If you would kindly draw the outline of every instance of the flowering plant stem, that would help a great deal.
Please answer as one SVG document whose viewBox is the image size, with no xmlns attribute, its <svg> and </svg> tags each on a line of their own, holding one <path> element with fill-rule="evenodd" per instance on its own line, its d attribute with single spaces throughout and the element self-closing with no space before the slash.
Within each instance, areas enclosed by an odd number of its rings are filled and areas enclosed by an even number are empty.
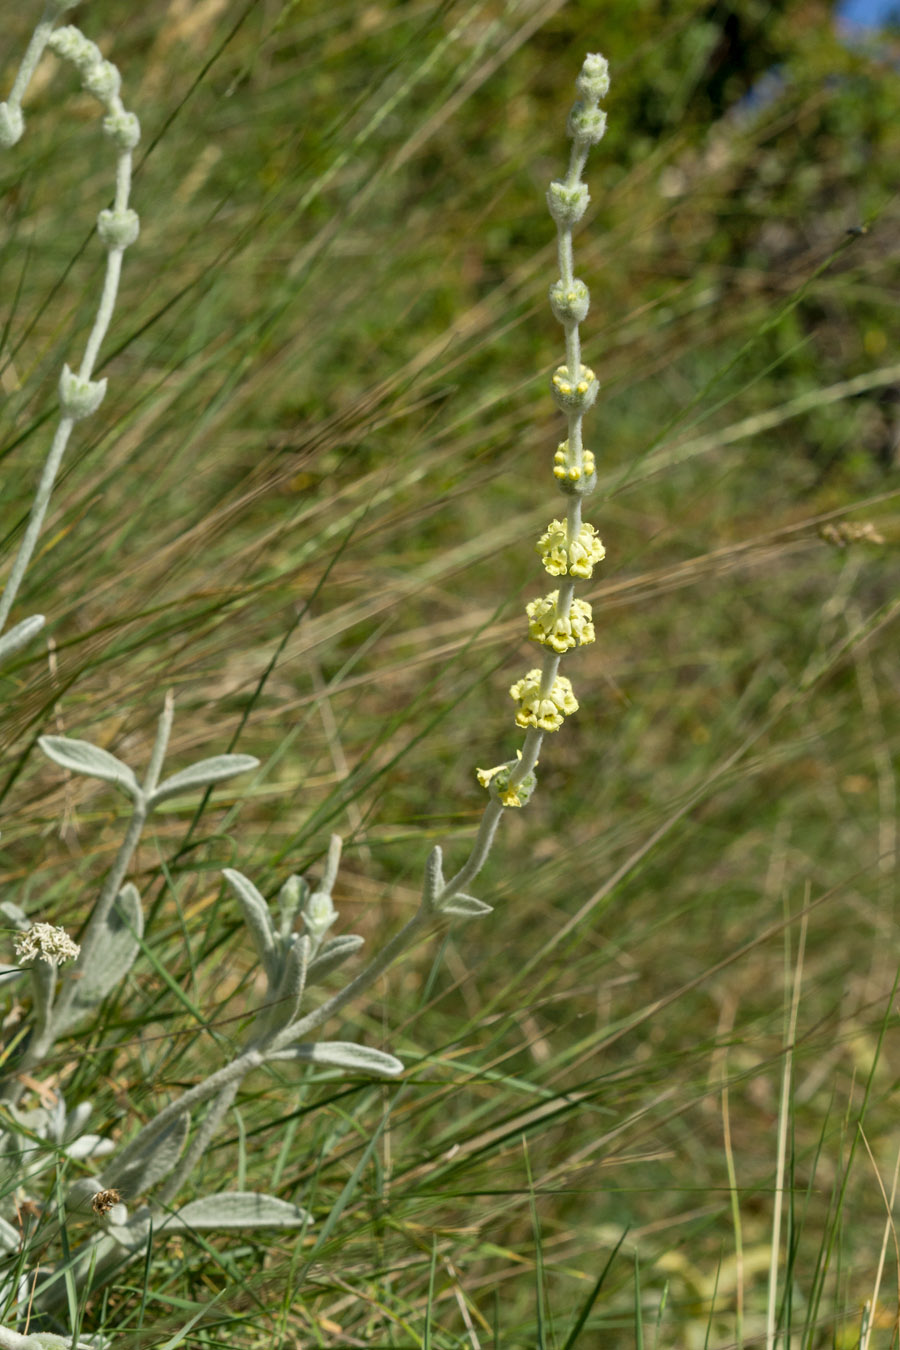
<svg viewBox="0 0 900 1350">
<path fill-rule="evenodd" d="M 582 364 L 579 327 L 589 308 L 588 288 L 574 276 L 572 231 L 590 200 L 581 177 L 588 151 L 603 135 L 606 116 L 597 108 L 609 85 L 606 60 L 589 54 L 576 82 L 580 96 L 567 122 L 573 145 L 567 177 L 550 185 L 547 202 L 557 226 L 559 277 L 550 288 L 551 309 L 565 330 L 565 363 L 552 375 L 551 392 L 567 419 L 567 436 L 554 455 L 553 474 L 568 501 L 564 520 L 553 519 L 536 544 L 546 572 L 559 579 L 558 588 L 526 605 L 530 637 L 545 649 L 542 664 L 511 685 L 516 724 L 526 732 L 515 760 L 475 773 L 489 795 L 467 858 L 448 882 L 443 877 L 441 848 L 433 848 L 426 864 L 421 900 L 415 913 L 353 978 L 307 1013 L 299 1011 L 308 986 L 341 965 L 363 942 L 357 935 L 326 936 L 338 916 L 331 898 L 340 860 L 341 840 L 333 837 L 320 886 L 314 891 L 298 876 L 282 885 L 276 912 L 248 878 L 229 868 L 224 877 L 237 899 L 268 990 L 242 1049 L 226 1064 L 164 1105 L 120 1150 L 112 1141 L 82 1133 L 90 1103 L 68 1112 L 61 1093 L 55 1107 L 18 1112 L 26 1074 L 44 1061 L 58 1037 L 113 989 L 138 955 L 144 925 L 140 896 L 126 878 L 148 817 L 160 802 L 258 766 L 248 755 L 215 755 L 160 781 L 173 721 L 173 696 L 167 695 L 146 772 L 140 782 L 132 768 L 103 748 L 63 737 L 41 737 L 41 749 L 62 767 L 112 783 L 132 801 L 126 833 L 88 919 L 79 949 L 62 930 L 18 916 L 24 931 L 17 948 L 32 976 L 32 1034 L 0 1092 L 7 1109 L 0 1137 L 0 1168 L 19 1168 L 19 1179 L 31 1181 L 67 1157 L 83 1162 L 91 1175 L 75 1171 L 46 1203 L 48 1233 L 62 1237 L 64 1257 L 32 1290 L 28 1314 L 53 1312 L 72 1300 L 73 1290 L 96 1288 L 146 1250 L 155 1229 L 236 1227 L 235 1215 L 259 1226 L 307 1227 L 311 1217 L 298 1206 L 255 1192 L 226 1191 L 177 1208 L 175 1200 L 219 1129 L 247 1076 L 271 1061 L 292 1061 L 390 1077 L 403 1071 L 402 1061 L 384 1051 L 345 1041 L 305 1041 L 367 990 L 419 939 L 450 919 L 488 914 L 490 907 L 466 892 L 487 861 L 504 810 L 526 805 L 536 786 L 535 771 L 544 736 L 578 708 L 570 682 L 558 672 L 565 652 L 595 640 L 590 606 L 574 596 L 576 578 L 588 579 L 605 552 L 593 526 L 582 520 L 582 498 L 596 487 L 594 457 L 582 444 L 582 419 L 598 394 L 595 374 Z M 107 250 L 107 265 L 97 313 L 77 375 L 65 365 L 59 384 L 61 418 L 38 486 L 27 528 L 0 604 L 0 630 L 7 619 L 38 538 L 73 424 L 99 407 L 107 384 L 91 377 L 115 304 L 124 250 L 138 235 L 138 218 L 128 205 L 132 152 L 139 138 L 137 119 L 120 104 L 118 72 L 77 28 L 53 28 L 53 21 L 76 0 L 49 0 L 0 119 L 0 144 L 13 145 L 23 131 L 21 100 L 41 53 L 47 45 L 78 68 L 85 88 L 100 100 L 106 112 L 102 125 L 117 147 L 115 205 L 98 216 L 98 233 Z M 63 1228 L 67 1216 L 93 1214 L 104 1225 L 72 1251 Z M 23 1310 L 24 1297 L 0 1259 L 0 1294 Z M 0 1329 L 0 1350 L 33 1350 L 33 1339 Z M 130 1214 L 128 1204 L 152 1191 L 153 1199 Z M 108 1150 L 117 1156 L 98 1171 L 93 1161 Z M 25 623 L 29 636 L 44 620 L 35 618 Z M 62 975 L 58 966 L 73 956 L 75 965 Z"/>
<path fill-rule="evenodd" d="M 107 380 L 93 381 L 92 374 L 115 307 L 125 249 L 138 237 L 138 215 L 129 207 L 132 172 L 132 155 L 141 134 L 136 116 L 126 111 L 119 96 L 120 77 L 116 68 L 102 58 L 100 50 L 74 27 L 54 28 L 55 20 L 78 0 L 50 0 L 29 42 L 7 102 L 0 103 L 0 146 L 9 148 L 19 140 L 25 129 L 21 103 L 43 51 L 49 46 L 57 56 L 74 64 L 81 76 L 83 87 L 100 102 L 106 113 L 102 128 L 116 148 L 115 189 L 113 208 L 101 211 L 97 223 L 100 237 L 107 250 L 106 267 L 99 303 L 77 375 L 65 365 L 59 387 L 61 416 L 35 493 L 26 530 L 0 600 L 0 634 L 4 628 L 35 549 L 55 482 L 75 422 L 93 413 L 104 397 Z"/>
<path fill-rule="evenodd" d="M 129 1147 L 138 1150 L 168 1127 L 178 1116 L 215 1097 L 219 1098 L 212 1112 L 218 1119 L 227 1110 L 240 1082 L 248 1073 L 262 1065 L 268 1053 L 276 1052 L 323 1026 L 357 996 L 368 990 L 396 959 L 445 914 L 453 914 L 452 903 L 480 871 L 487 859 L 505 804 L 493 795 L 484 809 L 475 842 L 465 863 L 449 882 L 437 884 L 428 899 L 355 978 L 300 1020 L 292 1022 L 275 1035 L 248 1047 L 231 1062 L 199 1084 L 180 1095 L 145 1126 Z M 587 191 L 579 181 L 590 142 L 583 134 L 575 133 L 570 170 L 564 186 L 569 194 L 578 194 L 582 212 L 587 206 Z M 541 728 L 531 727 L 526 734 L 521 760 L 508 776 L 511 787 L 520 786 L 535 765 L 542 738 Z M 576 478 L 569 472 L 568 482 L 580 482 L 585 458 L 580 439 L 585 399 L 569 414 L 569 466 L 581 470 Z M 564 225 L 559 226 L 560 285 L 569 293 L 573 288 L 571 218 L 570 208 Z M 596 107 L 596 90 L 609 88 L 603 57 L 588 57 L 580 79 L 580 86 L 588 82 Z M 577 318 L 566 322 L 567 369 L 581 371 Z M 560 661 L 558 653 L 547 655 L 541 682 L 542 697 L 553 687 Z M 580 484 L 569 519 L 568 537 L 575 540 L 581 527 L 580 498 L 586 485 Z M 577 103 L 570 122 L 570 132 L 581 105 Z M 161 725 L 157 746 L 168 736 Z M 332 866 L 326 882 L 333 883 L 336 867 Z M 565 588 L 570 597 L 575 583 L 571 580 Z M 438 878 L 441 852 L 435 849 Z M 595 386 L 594 376 L 586 372 Z"/>
<path fill-rule="evenodd" d="M 174 701 L 170 690 L 166 696 L 154 746 L 141 792 L 136 797 L 125 836 L 95 904 L 80 943 L 80 953 L 77 964 L 62 985 L 55 1004 L 56 1018 L 50 1016 L 53 1006 L 53 991 L 51 987 L 46 1010 L 34 1027 L 31 1038 L 17 1066 L 17 1076 L 9 1079 L 0 1089 L 0 1101 L 17 1103 L 24 1089 L 22 1076 L 42 1061 L 52 1048 L 57 1034 L 55 1027 L 61 1024 L 71 1008 L 80 972 L 89 967 L 95 953 L 96 945 L 108 919 L 131 864 L 148 816 L 148 800 L 157 786 L 171 731 L 174 712 Z"/>
<path fill-rule="evenodd" d="M 591 147 L 605 132 L 605 115 L 597 106 L 609 87 L 608 66 L 602 55 L 588 55 L 576 82 L 580 96 L 567 121 L 572 147 L 567 177 L 550 185 L 548 203 L 557 227 L 558 280 L 550 287 L 551 308 L 565 330 L 566 363 L 554 373 L 550 387 L 567 420 L 567 436 L 555 452 L 553 473 L 568 498 L 565 523 L 554 520 L 537 544 L 549 574 L 564 577 L 556 591 L 527 605 L 531 637 L 546 648 L 541 666 L 513 685 L 509 693 L 521 704 L 515 720 L 528 731 L 516 761 L 478 772 L 478 778 L 491 793 L 473 853 L 452 884 L 463 886 L 471 880 L 487 856 L 498 819 L 498 808 L 524 806 L 535 786 L 534 774 L 545 733 L 559 729 L 564 715 L 578 709 L 568 681 L 558 675 L 562 654 L 574 646 L 587 644 L 595 639 L 589 604 L 574 600 L 575 577 L 587 578 L 605 552 L 592 527 L 582 522 L 582 498 L 596 487 L 595 457 L 584 448 L 582 434 L 583 417 L 594 401 L 599 387 L 592 371 L 582 365 L 579 326 L 589 310 L 588 287 L 574 276 L 573 227 L 588 208 L 589 195 L 581 176 Z"/>
</svg>

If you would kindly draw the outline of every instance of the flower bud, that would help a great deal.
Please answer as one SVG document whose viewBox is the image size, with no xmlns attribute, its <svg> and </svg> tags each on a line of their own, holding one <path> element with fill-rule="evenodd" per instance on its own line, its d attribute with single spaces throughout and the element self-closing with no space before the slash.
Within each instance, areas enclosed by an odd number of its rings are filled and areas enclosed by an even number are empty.
<svg viewBox="0 0 900 1350">
<path fill-rule="evenodd" d="M 66 363 L 61 374 L 58 389 L 61 410 L 63 417 L 79 420 L 91 415 L 100 405 L 107 389 L 107 378 L 95 381 L 83 379 L 72 372 Z"/>
<path fill-rule="evenodd" d="M 570 227 L 582 218 L 587 208 L 590 198 L 586 185 L 580 182 L 570 186 L 558 180 L 554 180 L 548 189 L 547 198 L 550 214 L 557 224 L 564 227 Z"/>
<path fill-rule="evenodd" d="M 133 209 L 127 208 L 123 210 L 105 209 L 100 211 L 97 221 L 98 234 L 101 241 L 108 249 L 124 249 L 131 245 L 138 237 L 140 225 L 137 213 Z"/>
<path fill-rule="evenodd" d="M 110 112 L 103 118 L 102 125 L 103 132 L 112 139 L 120 150 L 127 151 L 134 149 L 140 141 L 140 126 L 137 116 L 133 113 L 124 110 Z"/>
<path fill-rule="evenodd" d="M 549 293 L 551 309 L 558 321 L 564 324 L 582 323 L 588 312 L 590 301 L 589 291 L 584 282 L 576 279 L 568 286 L 562 280 L 558 280 L 550 286 Z"/>
<path fill-rule="evenodd" d="M 581 467 L 570 461 L 569 442 L 567 440 L 560 443 L 554 455 L 553 473 L 561 490 L 568 495 L 587 495 L 596 488 L 595 457 L 589 449 L 583 449 Z"/>
<path fill-rule="evenodd" d="M 586 449 L 582 449 L 582 464 L 580 468 L 575 462 L 570 463 L 570 449 L 568 440 L 560 443 L 554 455 L 554 476 L 559 480 L 569 479 L 573 482 L 577 482 L 583 477 L 589 477 L 595 473 L 595 461 L 593 453 Z"/>
<path fill-rule="evenodd" d="M 330 894 L 322 891 L 316 891 L 311 894 L 308 900 L 303 913 L 303 922 L 308 932 L 312 938 L 320 940 L 336 920 L 338 916 Z"/>
<path fill-rule="evenodd" d="M 68 25 L 55 30 L 48 39 L 48 47 L 60 58 L 71 61 L 83 75 L 94 66 L 103 62 L 102 54 L 98 46 L 88 38 L 74 25 Z"/>
<path fill-rule="evenodd" d="M 293 873 L 283 884 L 279 891 L 278 902 L 281 909 L 286 913 L 296 913 L 301 900 L 303 888 L 305 884 L 302 877 Z"/>
<path fill-rule="evenodd" d="M 596 472 L 592 471 L 590 473 L 582 472 L 576 477 L 558 476 L 557 484 L 561 492 L 567 496 L 578 496 L 583 498 L 593 493 L 597 485 L 597 477 Z"/>
<path fill-rule="evenodd" d="M 588 145 L 593 145 L 599 143 L 605 133 L 607 120 L 607 113 L 600 109 L 586 106 L 580 102 L 576 102 L 570 112 L 567 124 L 567 132 L 571 138 Z"/>
<path fill-rule="evenodd" d="M 537 779 L 534 770 L 528 771 L 515 786 L 510 786 L 510 779 L 512 772 L 517 765 L 513 762 L 508 762 L 489 769 L 476 768 L 476 775 L 480 784 L 505 807 L 521 807 L 527 804 L 536 789 Z M 517 757 L 521 761 L 521 751 L 517 751 Z"/>
<path fill-rule="evenodd" d="M 115 65 L 108 61 L 103 60 L 89 67 L 83 74 L 83 87 L 108 107 L 118 96 L 121 85 L 121 76 Z"/>
<path fill-rule="evenodd" d="M 584 413 L 593 405 L 599 390 L 599 385 L 592 370 L 582 364 L 577 381 L 573 380 L 568 371 L 568 367 L 564 365 L 558 368 L 552 377 L 551 387 L 554 398 L 559 408 L 568 413 Z"/>
<path fill-rule="evenodd" d="M 580 73 L 576 80 L 576 87 L 579 94 L 584 101 L 590 103 L 605 97 L 608 92 L 610 84 L 607 61 L 601 54 L 587 54 Z"/>
</svg>

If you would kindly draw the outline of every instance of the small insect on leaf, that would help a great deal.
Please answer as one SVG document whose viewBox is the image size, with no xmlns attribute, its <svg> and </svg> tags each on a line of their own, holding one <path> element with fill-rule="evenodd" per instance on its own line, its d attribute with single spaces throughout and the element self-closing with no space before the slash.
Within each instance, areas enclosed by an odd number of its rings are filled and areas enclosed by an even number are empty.
<svg viewBox="0 0 900 1350">
<path fill-rule="evenodd" d="M 98 1191 L 92 1198 L 91 1205 L 94 1212 L 99 1215 L 105 1215 L 117 1204 L 121 1202 L 122 1197 L 119 1191 L 113 1188 Z"/>
</svg>

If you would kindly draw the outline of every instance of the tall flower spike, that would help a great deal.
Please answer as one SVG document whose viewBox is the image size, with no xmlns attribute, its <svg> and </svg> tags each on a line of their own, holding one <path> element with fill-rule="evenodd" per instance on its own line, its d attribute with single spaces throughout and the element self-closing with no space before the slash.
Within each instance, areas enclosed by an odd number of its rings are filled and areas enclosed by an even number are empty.
<svg viewBox="0 0 900 1350">
<path fill-rule="evenodd" d="M 552 471 L 560 491 L 568 498 L 565 517 L 552 519 L 536 545 L 547 574 L 563 579 L 559 588 L 526 604 L 530 638 L 546 649 L 543 668 L 534 668 L 509 688 L 516 705 L 516 723 L 528 731 L 516 761 L 476 771 L 480 784 L 490 792 L 494 808 L 523 805 L 534 787 L 534 772 L 543 733 L 556 731 L 578 705 L 570 681 L 558 673 L 559 659 L 573 647 L 589 644 L 596 639 L 590 603 L 574 597 L 575 578 L 589 579 L 606 552 L 594 526 L 582 518 L 582 500 L 597 487 L 595 456 L 582 442 L 582 419 L 595 402 L 600 386 L 594 372 L 582 361 L 579 326 L 589 312 L 590 296 L 587 284 L 574 275 L 572 228 L 585 214 L 591 197 L 581 176 L 590 147 L 603 138 L 607 115 L 597 105 L 609 89 L 608 62 L 599 54 L 588 54 L 576 82 L 579 97 L 570 112 L 566 128 L 573 144 L 567 176 L 550 184 L 546 199 L 556 225 L 559 275 L 549 288 L 550 309 L 565 331 L 565 360 L 551 376 L 551 394 L 567 420 L 567 434 L 554 453 Z M 493 828 L 488 818 L 482 829 L 481 862 L 485 856 Z"/>
</svg>

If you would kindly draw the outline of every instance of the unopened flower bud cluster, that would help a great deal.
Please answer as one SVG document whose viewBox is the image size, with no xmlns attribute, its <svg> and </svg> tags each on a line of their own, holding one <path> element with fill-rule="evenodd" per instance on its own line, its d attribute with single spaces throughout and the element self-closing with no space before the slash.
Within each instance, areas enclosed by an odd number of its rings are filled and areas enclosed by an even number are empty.
<svg viewBox="0 0 900 1350">
<path fill-rule="evenodd" d="M 120 97 L 121 78 L 118 70 L 114 64 L 104 59 L 98 46 L 84 35 L 77 27 L 69 25 L 55 30 L 46 44 L 60 58 L 70 61 L 80 73 L 83 88 L 95 97 L 104 107 L 106 115 L 103 121 L 103 129 L 121 151 L 130 151 L 136 147 L 140 138 L 140 129 L 137 117 L 125 110 Z"/>
<path fill-rule="evenodd" d="M 103 57 L 100 49 L 74 26 L 65 26 L 53 31 L 51 22 L 67 10 L 75 7 L 77 0 L 51 0 L 42 22 L 37 28 L 8 101 L 0 103 L 0 147 L 8 148 L 17 143 L 24 131 L 24 120 L 21 104 L 22 97 L 44 49 L 49 48 L 60 58 L 70 61 L 79 71 L 83 87 L 103 104 L 106 112 L 102 128 L 122 152 L 134 150 L 140 139 L 140 129 L 137 117 L 124 108 L 119 95 L 121 80 L 118 69 Z"/>
<path fill-rule="evenodd" d="M 133 152 L 140 139 L 139 119 L 124 107 L 120 94 L 121 78 L 116 65 L 105 59 L 99 47 L 72 24 L 54 28 L 55 21 L 75 6 L 78 0 L 46 0 L 43 14 L 32 34 L 7 100 L 0 103 L 0 149 L 15 146 L 25 130 L 22 100 L 45 50 L 76 67 L 83 89 L 99 102 L 103 111 L 102 130 L 115 150 L 115 190 L 112 206 L 99 211 L 96 232 L 107 253 L 101 296 L 84 353 L 77 371 L 64 364 L 58 384 L 60 417 L 32 505 L 29 521 L 0 600 L 0 631 L 5 624 L 34 551 L 47 510 L 51 493 L 74 425 L 97 411 L 106 394 L 107 380 L 91 378 L 115 307 L 124 252 L 139 237 L 139 215 L 129 206 Z"/>
<path fill-rule="evenodd" d="M 543 667 L 530 670 L 510 687 L 517 725 L 537 736 L 558 730 L 566 716 L 579 707 L 569 680 L 558 674 L 559 658 L 568 650 L 594 641 L 595 633 L 590 603 L 574 598 L 575 579 L 589 579 L 606 552 L 594 526 L 581 518 L 582 501 L 596 486 L 595 457 L 582 443 L 582 419 L 597 397 L 599 385 L 594 372 L 581 362 L 579 325 L 588 313 L 590 299 L 587 285 L 573 275 L 572 228 L 583 216 L 591 199 L 581 176 L 589 149 L 605 134 L 606 115 L 597 105 L 609 88 L 608 65 L 602 55 L 588 55 L 576 82 L 579 98 L 568 117 L 567 130 L 573 146 L 567 179 L 551 183 L 547 196 L 550 212 L 557 226 L 560 276 L 550 287 L 551 310 L 566 332 L 566 361 L 551 376 L 551 393 L 568 420 L 568 434 L 555 451 L 552 472 L 568 502 L 564 517 L 552 519 L 536 545 L 547 574 L 562 579 L 558 588 L 527 603 L 530 638 L 546 649 Z M 537 745 L 526 738 L 524 759 L 476 771 L 479 782 L 504 806 L 523 806 L 533 790 Z"/>
<path fill-rule="evenodd" d="M 102 209 L 97 218 L 98 236 L 109 254 L 122 254 L 139 236 L 139 216 L 128 204 L 131 172 L 131 156 L 140 139 L 140 126 L 136 115 L 126 110 L 120 98 L 121 77 L 115 65 L 104 59 L 98 46 L 74 26 L 64 26 L 52 32 L 47 45 L 59 58 L 69 61 L 79 72 L 83 88 L 100 102 L 105 112 L 101 127 L 117 149 L 118 157 L 116 195 L 113 207 Z M 65 368 L 59 386 L 60 403 L 63 415 L 78 420 L 94 412 L 105 394 L 106 382 L 80 378 Z"/>
</svg>

